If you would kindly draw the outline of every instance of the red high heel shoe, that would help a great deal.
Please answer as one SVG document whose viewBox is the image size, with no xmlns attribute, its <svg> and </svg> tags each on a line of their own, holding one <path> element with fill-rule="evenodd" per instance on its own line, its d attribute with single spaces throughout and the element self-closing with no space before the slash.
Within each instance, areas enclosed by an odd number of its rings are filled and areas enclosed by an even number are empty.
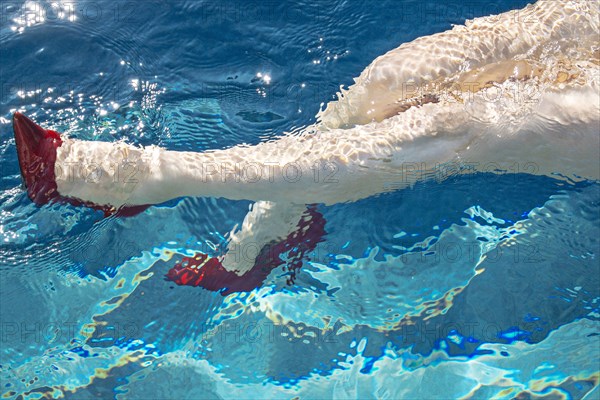
<svg viewBox="0 0 600 400">
<path fill-rule="evenodd" d="M 199 252 L 193 257 L 185 257 L 167 272 L 165 279 L 182 286 L 189 286 L 202 287 L 211 291 L 219 291 L 224 295 L 236 292 L 247 292 L 260 287 L 271 271 L 284 263 L 279 256 L 288 251 L 287 268 L 291 273 L 287 283 L 292 284 L 301 265 L 305 254 L 313 250 L 319 242 L 323 241 L 325 221 L 322 214 L 318 212 L 314 206 L 310 206 L 298 224 L 298 230 L 288 235 L 286 239 L 272 246 L 265 246 L 261 251 L 256 259 L 254 267 L 249 271 L 240 276 L 234 272 L 226 270 L 218 259 Z"/>
</svg>

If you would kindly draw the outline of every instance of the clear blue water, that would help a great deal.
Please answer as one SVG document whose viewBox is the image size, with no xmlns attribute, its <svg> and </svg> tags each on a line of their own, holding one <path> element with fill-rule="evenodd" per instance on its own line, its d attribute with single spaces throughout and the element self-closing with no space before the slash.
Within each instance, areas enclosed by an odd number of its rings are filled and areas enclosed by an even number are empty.
<svg viewBox="0 0 600 400">
<path fill-rule="evenodd" d="M 128 398 L 459 398 L 599 398 L 598 385 L 600 272 L 598 267 L 600 187 L 594 182 L 574 183 L 517 173 L 460 176 L 347 204 L 318 208 L 327 221 L 325 239 L 305 260 L 295 283 L 288 286 L 284 269 L 273 270 L 263 287 L 252 292 L 225 296 L 199 288 L 176 286 L 162 279 L 179 255 L 210 250 L 247 213 L 249 202 L 207 198 L 186 198 L 153 207 L 133 218 L 103 218 L 101 212 L 57 204 L 35 207 L 22 187 L 10 117 L 18 109 L 41 124 L 80 139 L 155 144 L 174 150 L 205 150 L 263 141 L 314 122 L 321 105 L 333 99 L 341 84 L 347 86 L 374 58 L 416 37 L 442 31 L 469 18 L 523 7 L 527 1 L 485 2 L 389 1 L 265 2 L 161 1 L 2 2 L 0 36 L 2 98 L 0 104 L 0 392 L 3 397 Z"/>
</svg>

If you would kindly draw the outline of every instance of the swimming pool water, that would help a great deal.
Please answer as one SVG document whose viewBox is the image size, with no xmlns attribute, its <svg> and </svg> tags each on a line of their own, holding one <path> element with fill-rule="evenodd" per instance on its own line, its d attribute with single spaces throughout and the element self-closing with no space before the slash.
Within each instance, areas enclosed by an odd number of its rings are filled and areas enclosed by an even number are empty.
<svg viewBox="0 0 600 400">
<path fill-rule="evenodd" d="M 597 182 L 573 182 L 511 171 L 501 174 L 458 175 L 351 203 L 317 207 L 326 220 L 326 237 L 305 259 L 293 285 L 287 284 L 288 271 L 276 268 L 259 290 L 225 296 L 199 288 L 177 286 L 162 277 L 179 258 L 200 251 L 213 254 L 234 226 L 242 222 L 250 202 L 208 198 L 184 198 L 161 204 L 131 218 L 103 218 L 102 212 L 58 204 L 36 207 L 22 188 L 11 122 L 12 112 L 20 110 L 45 126 L 79 139 L 154 144 L 174 150 L 200 151 L 268 140 L 314 122 L 317 112 L 379 55 L 417 37 L 443 31 L 466 19 L 521 8 L 527 1 L 491 2 L 391 1 L 266 2 L 176 1 L 171 2 L 47 1 L 10 1 L 1 3 L 0 202 L 0 384 L 3 398 L 211 398 L 547 398 L 598 398 L 600 272 L 598 260 L 600 229 L 600 187 Z"/>
</svg>

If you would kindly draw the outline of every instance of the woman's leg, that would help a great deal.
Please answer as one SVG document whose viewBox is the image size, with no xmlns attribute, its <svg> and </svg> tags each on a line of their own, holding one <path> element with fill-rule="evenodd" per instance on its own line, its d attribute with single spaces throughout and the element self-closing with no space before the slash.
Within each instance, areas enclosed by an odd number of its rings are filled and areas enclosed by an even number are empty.
<svg viewBox="0 0 600 400">
<path fill-rule="evenodd" d="M 287 281 L 290 284 L 294 282 L 296 275 L 308 253 L 314 250 L 318 243 L 324 240 L 325 230 L 325 221 L 321 213 L 317 211 L 315 206 L 307 206 L 290 233 L 283 237 L 277 236 L 278 238 L 262 246 L 256 257 L 252 256 L 244 261 L 252 263 L 251 267 L 242 273 L 239 269 L 235 271 L 229 270 L 224 266 L 218 258 L 199 253 L 192 257 L 184 257 L 171 268 L 166 275 L 166 279 L 179 285 L 201 287 L 213 291 L 218 291 L 225 295 L 233 292 L 250 291 L 261 286 L 273 269 L 285 264 L 289 275 Z M 273 227 L 276 223 L 275 219 L 269 222 L 266 218 L 261 221 L 267 226 Z M 242 239 L 238 243 L 249 243 L 249 240 Z M 286 261 L 281 258 L 282 254 L 287 254 Z M 264 239 L 267 235 L 256 232 Z M 259 230 L 266 229 L 260 224 Z M 229 246 L 228 251 L 236 251 Z M 233 262 L 237 261 L 233 257 Z M 240 268 L 238 264 L 235 268 Z"/>
<path fill-rule="evenodd" d="M 230 235 L 226 253 L 221 260 L 224 268 L 241 276 L 254 267 L 257 257 L 265 247 L 282 241 L 298 229 L 298 225 L 306 210 L 306 206 L 289 203 L 276 203 L 268 201 L 258 201 L 252 205 L 251 209 L 246 215 L 242 224 L 241 229 L 232 231 Z"/>
</svg>

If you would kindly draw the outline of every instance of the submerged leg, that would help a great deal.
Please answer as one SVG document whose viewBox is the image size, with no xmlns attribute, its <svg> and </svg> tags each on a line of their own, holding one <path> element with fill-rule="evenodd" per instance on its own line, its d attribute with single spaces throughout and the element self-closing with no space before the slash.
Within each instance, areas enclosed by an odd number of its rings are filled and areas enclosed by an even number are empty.
<svg viewBox="0 0 600 400">
<path fill-rule="evenodd" d="M 224 267 L 229 271 L 235 272 L 239 275 L 243 275 L 253 267 L 260 252 L 265 246 L 282 241 L 297 229 L 299 222 L 306 210 L 306 205 L 265 201 L 257 201 L 252 206 L 251 210 L 247 213 L 239 230 L 232 230 L 226 253 L 221 261 Z"/>
<path fill-rule="evenodd" d="M 314 249 L 318 243 L 322 241 L 325 234 L 325 221 L 321 213 L 317 211 L 315 206 L 303 207 L 304 211 L 289 233 L 282 238 L 278 235 L 269 235 L 269 227 L 282 233 L 282 228 L 276 226 L 278 222 L 284 222 L 278 219 L 275 213 L 269 213 L 263 211 L 276 208 L 274 204 L 262 204 L 257 207 L 258 212 L 253 209 L 243 222 L 261 219 L 261 225 L 256 226 L 248 224 L 256 228 L 252 231 L 245 231 L 243 227 L 235 245 L 248 244 L 250 236 L 242 236 L 255 231 L 265 244 L 261 247 L 257 257 L 252 257 L 252 264 L 249 269 L 239 274 L 240 269 L 232 270 L 225 267 L 219 259 L 205 254 L 199 253 L 192 257 L 185 257 L 167 272 L 166 279 L 174 282 L 178 285 L 193 286 L 199 286 L 212 291 L 220 291 L 225 295 L 233 292 L 250 291 L 260 286 L 272 270 L 285 263 L 290 273 L 288 284 L 293 282 L 306 254 Z M 287 253 L 287 260 L 282 260 L 280 255 Z M 268 235 L 272 238 L 271 242 L 266 242 Z M 272 219 L 263 226 L 262 222 Z M 237 264 L 237 269 L 243 264 Z M 234 262 L 235 258 L 228 258 Z M 229 246 L 230 252 L 233 247 Z"/>
</svg>

